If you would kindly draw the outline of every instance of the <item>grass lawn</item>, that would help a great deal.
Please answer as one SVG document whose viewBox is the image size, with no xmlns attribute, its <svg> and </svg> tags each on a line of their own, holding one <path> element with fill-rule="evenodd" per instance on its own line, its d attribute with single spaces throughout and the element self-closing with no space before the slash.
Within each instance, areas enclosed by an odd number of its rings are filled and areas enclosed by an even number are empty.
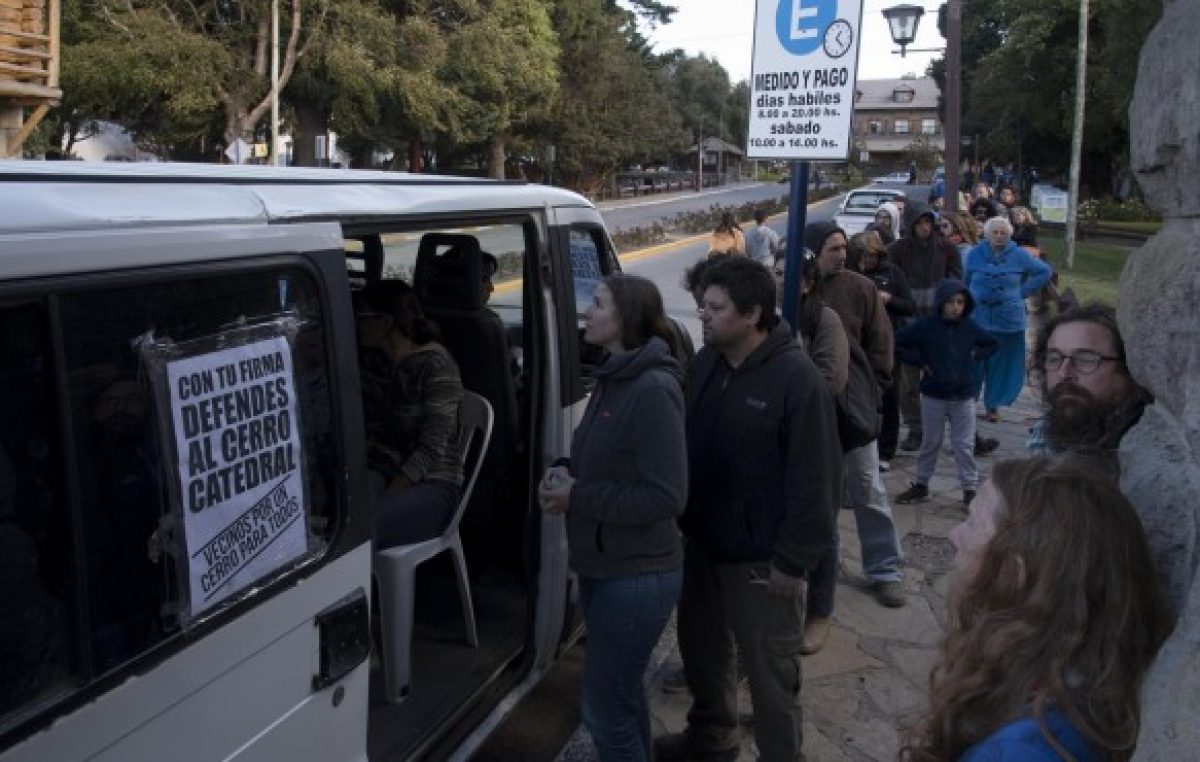
<svg viewBox="0 0 1200 762">
<path fill-rule="evenodd" d="M 1162 221 L 1113 221 L 1099 220 L 1096 224 L 1097 229 L 1102 229 L 1124 231 L 1149 235 L 1153 235 L 1158 233 L 1162 226 Z"/>
<path fill-rule="evenodd" d="M 1092 300 L 1100 300 L 1113 305 L 1117 304 L 1118 281 L 1131 249 L 1119 246 L 1096 244 L 1085 241 L 1076 243 L 1074 270 L 1068 271 L 1066 267 L 1065 242 L 1063 238 L 1049 236 L 1044 233 L 1038 237 L 1040 246 L 1047 256 L 1050 263 L 1059 274 L 1059 290 L 1063 291 L 1070 286 L 1082 303 Z"/>
</svg>

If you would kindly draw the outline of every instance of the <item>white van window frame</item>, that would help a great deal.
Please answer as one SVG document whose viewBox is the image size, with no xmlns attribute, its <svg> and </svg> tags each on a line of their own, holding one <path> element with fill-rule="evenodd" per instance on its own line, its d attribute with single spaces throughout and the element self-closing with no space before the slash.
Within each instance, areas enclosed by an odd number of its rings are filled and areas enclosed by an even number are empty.
<svg viewBox="0 0 1200 762">
<path fill-rule="evenodd" d="M 602 226 L 593 222 L 572 222 L 554 227 L 551 238 L 556 272 L 559 278 L 556 293 L 574 295 L 576 276 L 571 248 L 571 235 L 581 233 L 588 235 L 595 243 L 599 257 L 601 278 L 620 271 L 619 262 L 610 240 Z M 560 370 L 560 381 L 563 391 L 563 402 L 569 405 L 583 400 L 588 391 L 588 380 L 584 371 L 581 342 L 581 326 L 582 314 L 578 308 L 578 298 L 572 298 L 565 304 L 560 304 L 558 311 L 560 335 L 564 338 L 562 349 L 563 359 Z"/>
</svg>

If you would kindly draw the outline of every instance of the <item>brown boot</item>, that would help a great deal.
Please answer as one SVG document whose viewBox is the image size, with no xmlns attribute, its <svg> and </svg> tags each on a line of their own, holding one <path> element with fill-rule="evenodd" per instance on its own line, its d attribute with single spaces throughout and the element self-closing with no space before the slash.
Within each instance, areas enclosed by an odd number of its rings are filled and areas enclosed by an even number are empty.
<svg viewBox="0 0 1200 762">
<path fill-rule="evenodd" d="M 825 617 L 810 617 L 805 625 L 804 633 L 800 651 L 802 655 L 811 655 L 820 651 L 824 646 L 828 638 L 830 630 L 830 619 Z"/>
</svg>

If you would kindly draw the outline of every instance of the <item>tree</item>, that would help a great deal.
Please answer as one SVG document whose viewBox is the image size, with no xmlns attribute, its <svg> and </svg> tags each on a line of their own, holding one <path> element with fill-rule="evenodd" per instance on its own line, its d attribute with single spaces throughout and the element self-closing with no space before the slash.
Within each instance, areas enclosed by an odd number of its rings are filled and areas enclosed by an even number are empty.
<svg viewBox="0 0 1200 762">
<path fill-rule="evenodd" d="M 218 131 L 223 85 L 231 75 L 235 64 L 224 48 L 213 40 L 187 32 L 158 13 L 129 8 L 118 17 L 85 12 L 84 6 L 64 4 L 61 82 L 64 96 L 45 127 L 54 135 L 67 135 L 67 155 L 77 140 L 93 135 L 100 120 L 115 123 L 127 129 L 144 149 L 165 155 L 202 156 Z M 194 61 L 205 61 L 206 66 L 196 66 Z"/>
<path fill-rule="evenodd" d="M 71 93 L 59 121 L 70 123 L 109 119 L 129 129 L 140 141 L 163 150 L 188 154 L 217 138 L 228 141 L 251 134 L 270 108 L 270 4 L 268 0 L 198 2 L 193 0 L 100 0 L 72 7 L 67 13 L 72 33 L 64 35 L 63 87 Z M 284 11 L 280 31 L 285 42 L 280 61 L 280 82 L 283 87 L 305 51 L 311 32 L 323 24 L 326 0 L 279 0 Z"/>
<path fill-rule="evenodd" d="M 982 134 L 984 153 L 999 161 L 1038 166 L 1045 176 L 1065 171 L 1072 117 L 1077 7 L 1075 0 L 965 0 L 963 35 L 964 100 L 963 135 Z M 1113 157 L 1127 164 L 1129 132 L 1127 115 L 1141 44 L 1161 13 L 1161 0 L 1095 0 L 1089 35 L 1088 117 L 1085 126 L 1084 175 L 1094 188 L 1110 187 L 1114 173 L 1122 172 Z M 930 71 L 942 82 L 944 61 L 936 61 Z"/>
<path fill-rule="evenodd" d="M 646 19 L 652 24 L 668 24 L 678 8 L 656 0 L 626 0 L 626 4 L 632 7 L 633 13 Z M 617 0 L 605 0 L 605 8 L 610 12 L 618 10 L 620 6 Z"/>
<path fill-rule="evenodd" d="M 330 4 L 329 23 L 317 34 L 310 51 L 301 62 L 286 94 L 296 117 L 300 141 L 297 157 L 308 164 L 314 136 L 331 128 L 338 133 L 343 147 L 356 157 L 356 164 L 364 164 L 375 151 L 391 152 L 398 156 L 405 145 L 418 145 L 423 134 L 438 132 L 459 136 L 464 99 L 440 77 L 448 56 L 447 36 L 435 21 L 438 14 L 428 7 L 410 8 L 400 16 L 369 0 L 335 0 Z"/>
<path fill-rule="evenodd" d="M 554 21 L 561 44 L 562 87 L 540 132 L 558 147 L 559 176 L 577 187 L 594 193 L 607 184 L 613 172 L 628 164 L 666 160 L 684 144 L 687 138 L 660 81 L 640 51 L 629 43 L 622 14 L 613 11 L 604 0 L 564 0 L 555 8 Z"/>
<path fill-rule="evenodd" d="M 684 56 L 665 68 L 665 73 L 670 83 L 669 97 L 674 108 L 679 114 L 686 129 L 693 135 L 715 135 L 724 119 L 724 108 L 730 92 L 730 81 L 727 71 L 714 59 L 701 54 L 695 57 Z"/>
<path fill-rule="evenodd" d="M 489 0 L 450 38 L 446 82 L 466 99 L 463 121 L 465 136 L 485 139 L 489 147 L 489 173 L 492 178 L 504 179 L 508 144 L 517 128 L 536 121 L 553 101 L 559 86 L 559 48 L 548 10 L 541 0 Z"/>
<path fill-rule="evenodd" d="M 741 80 L 733 86 L 726 99 L 724 111 L 725 137 L 728 142 L 740 147 L 746 147 L 748 135 L 749 111 L 751 92 L 748 80 Z"/>
</svg>

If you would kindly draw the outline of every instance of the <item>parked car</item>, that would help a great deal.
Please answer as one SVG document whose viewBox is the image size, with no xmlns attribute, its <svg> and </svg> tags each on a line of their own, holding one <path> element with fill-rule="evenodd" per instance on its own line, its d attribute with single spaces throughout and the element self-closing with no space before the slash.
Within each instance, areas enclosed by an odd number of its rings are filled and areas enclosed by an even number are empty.
<svg viewBox="0 0 1200 762">
<path fill-rule="evenodd" d="M 880 205 L 895 198 L 898 194 L 898 190 L 870 186 L 848 191 L 834 219 L 835 223 L 844 230 L 847 236 L 861 232 L 874 220 L 874 216 Z"/>
<path fill-rule="evenodd" d="M 874 183 L 907 183 L 909 179 L 909 173 L 905 171 L 897 171 L 874 179 Z"/>
</svg>

